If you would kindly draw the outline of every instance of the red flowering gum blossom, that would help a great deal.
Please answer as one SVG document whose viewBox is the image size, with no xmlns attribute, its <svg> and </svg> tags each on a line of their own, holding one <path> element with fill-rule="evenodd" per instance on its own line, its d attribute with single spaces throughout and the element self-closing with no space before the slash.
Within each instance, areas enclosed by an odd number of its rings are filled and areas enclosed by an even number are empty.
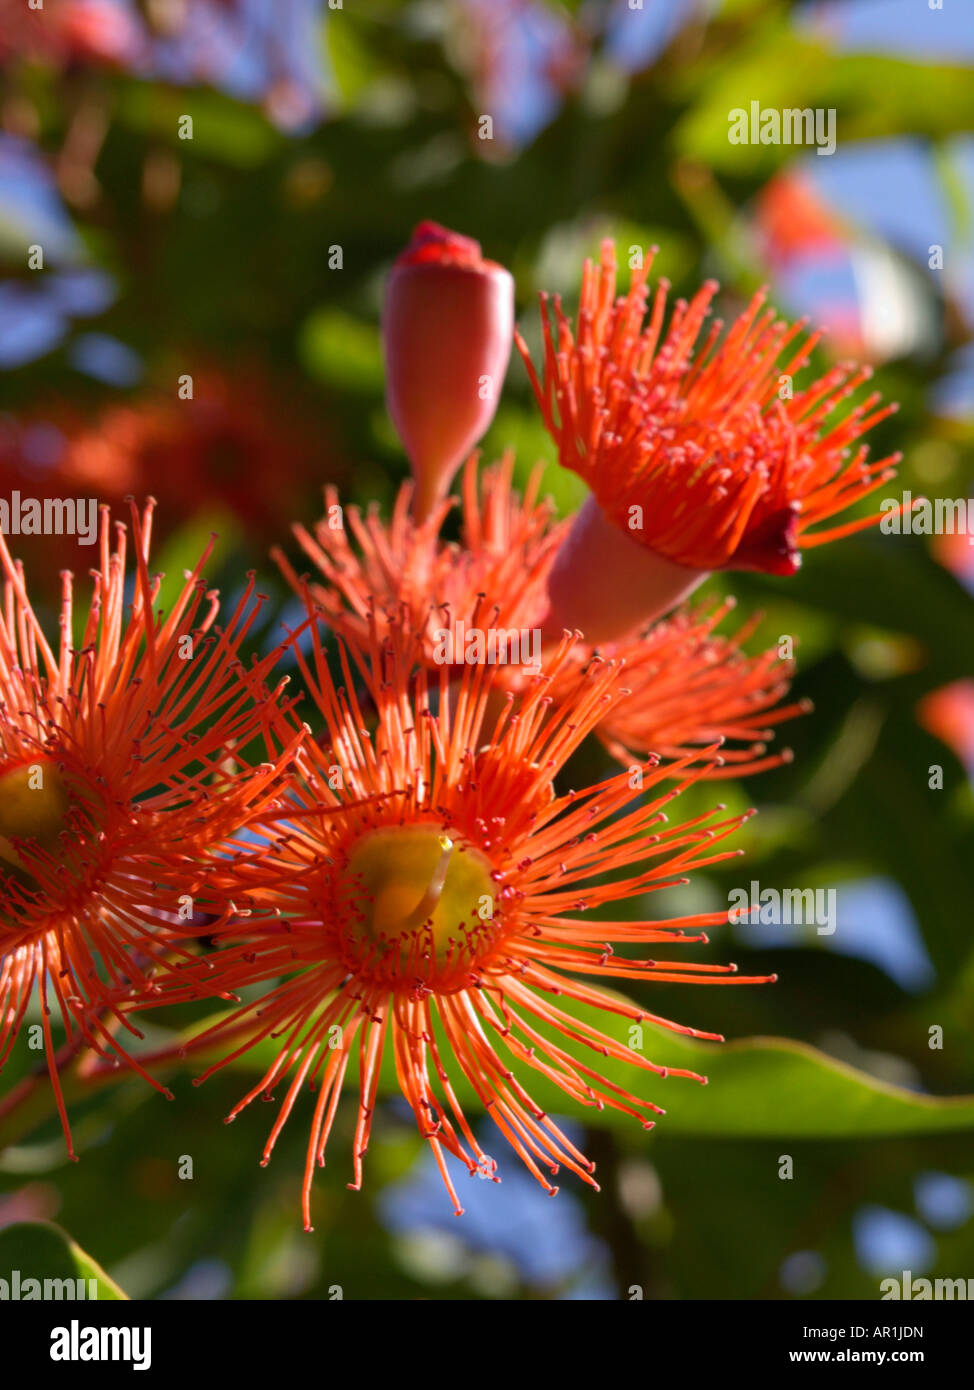
<svg viewBox="0 0 974 1390">
<path fill-rule="evenodd" d="M 674 604 L 714 569 L 754 570 L 786 577 L 799 569 L 802 549 L 823 544 L 879 523 L 881 512 L 819 527 L 894 478 L 898 453 L 872 463 L 860 437 L 897 409 L 872 392 L 849 404 L 870 377 L 870 368 L 840 363 L 803 387 L 792 385 L 822 335 L 778 318 L 760 291 L 724 333 L 721 321 L 706 326 L 717 284 L 708 280 L 690 301 L 677 301 L 666 323 L 668 284 L 662 280 L 651 294 L 647 279 L 652 257 L 632 270 L 628 293 L 617 296 L 615 247 L 605 240 L 599 266 L 585 262 L 577 319 L 573 327 L 557 299 L 542 297 L 543 371 L 539 377 L 521 335 L 515 337 L 560 463 L 588 483 L 594 502 L 580 516 L 551 574 L 549 629 L 581 627 L 588 642 L 617 640 L 642 607 L 646 623 Z M 599 592 L 618 598 L 601 604 Z"/>
<path fill-rule="evenodd" d="M 418 224 L 411 242 L 394 264 L 387 286 L 382 323 L 387 379 L 387 405 L 409 458 L 415 480 L 414 514 L 419 521 L 444 497 L 460 463 L 486 431 L 494 415 L 513 343 L 513 278 L 501 265 L 483 259 L 478 243 L 429 221 Z"/>
<path fill-rule="evenodd" d="M 771 263 L 785 269 L 808 255 L 835 261 L 844 254 L 846 244 L 841 222 L 818 192 L 812 180 L 788 169 L 770 179 L 757 199 L 756 218 L 757 229 Z"/>
</svg>

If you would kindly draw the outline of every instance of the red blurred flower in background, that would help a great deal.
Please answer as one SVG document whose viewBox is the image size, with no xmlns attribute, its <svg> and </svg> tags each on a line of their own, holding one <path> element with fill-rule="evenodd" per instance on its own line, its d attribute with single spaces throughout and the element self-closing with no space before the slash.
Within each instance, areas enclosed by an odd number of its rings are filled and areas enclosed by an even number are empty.
<svg viewBox="0 0 974 1390">
<path fill-rule="evenodd" d="M 0 487 L 9 493 L 14 487 L 31 496 L 92 495 L 112 505 L 131 495 L 155 495 L 164 527 L 173 528 L 195 514 L 232 516 L 252 541 L 262 546 L 281 534 L 294 515 L 306 510 L 324 475 L 336 476 L 337 463 L 320 427 L 286 389 L 255 368 L 238 368 L 232 374 L 209 366 L 193 372 L 193 399 L 178 399 L 175 394 L 145 393 L 126 401 L 105 405 L 94 418 L 83 417 L 74 407 L 62 405 L 8 424 L 0 433 Z M 69 537 L 42 538 L 47 548 L 70 565 L 79 557 Z M 45 442 L 43 467 L 36 462 L 38 436 Z"/>
<path fill-rule="evenodd" d="M 41 59 L 63 65 L 72 63 L 122 65 L 132 62 L 144 51 L 144 36 L 135 17 L 124 5 L 108 0 L 44 0 L 42 7 L 31 7 L 26 0 L 0 0 L 0 61 Z"/>
<path fill-rule="evenodd" d="M 974 588 L 974 537 L 964 529 L 932 536 L 931 541 L 931 548 L 935 559 L 958 578 L 962 583 Z M 974 515 L 974 498 L 967 498 L 966 502 L 969 515 Z"/>
<path fill-rule="evenodd" d="M 847 235 L 841 220 L 820 195 L 811 179 L 793 169 L 784 169 L 772 177 L 759 192 L 756 204 L 756 221 L 764 252 L 773 267 L 782 268 L 807 255 L 839 259 L 846 255 Z"/>
<path fill-rule="evenodd" d="M 955 682 L 930 693 L 921 700 L 917 707 L 917 718 L 921 726 L 951 748 L 966 766 L 974 769 L 974 679 Z"/>
</svg>

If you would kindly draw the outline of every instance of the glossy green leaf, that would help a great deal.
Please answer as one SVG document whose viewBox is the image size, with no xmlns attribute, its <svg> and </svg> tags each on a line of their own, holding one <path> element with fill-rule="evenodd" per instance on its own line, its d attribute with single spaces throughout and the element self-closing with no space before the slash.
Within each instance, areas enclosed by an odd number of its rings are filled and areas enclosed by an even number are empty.
<svg viewBox="0 0 974 1390">
<path fill-rule="evenodd" d="M 127 1296 L 96 1261 L 88 1254 L 57 1224 L 37 1221 L 15 1223 L 0 1230 L 0 1296 L 9 1299 L 75 1299 L 107 1301 L 125 1300 Z"/>
</svg>

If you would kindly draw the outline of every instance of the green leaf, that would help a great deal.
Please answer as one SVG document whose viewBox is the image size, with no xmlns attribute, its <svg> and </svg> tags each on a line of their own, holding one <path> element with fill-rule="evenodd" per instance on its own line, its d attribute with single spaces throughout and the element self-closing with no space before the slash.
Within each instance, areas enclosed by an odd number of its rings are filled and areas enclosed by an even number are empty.
<svg viewBox="0 0 974 1390">
<path fill-rule="evenodd" d="M 956 1131 L 974 1128 L 974 1096 L 933 1097 L 888 1084 L 835 1060 L 808 1045 L 786 1039 L 757 1037 L 724 1044 L 707 1044 L 654 1033 L 646 1051 L 654 1062 L 674 1067 L 691 1067 L 709 1078 L 708 1087 L 670 1078 L 654 1095 L 668 1112 L 659 1124 L 667 1133 L 746 1138 L 767 1136 L 818 1139 L 846 1139 Z M 637 1081 L 635 1067 L 625 1069 Z"/>
<path fill-rule="evenodd" d="M 327 57 L 342 104 L 346 108 L 353 108 L 357 100 L 381 74 L 381 67 L 376 55 L 356 32 L 356 24 L 346 22 L 344 18 L 341 23 L 329 23 L 324 26 L 323 41 Z"/>
<path fill-rule="evenodd" d="M 338 308 L 322 308 L 312 312 L 302 327 L 299 343 L 299 352 L 302 362 L 310 373 L 335 388 L 381 394 L 383 387 L 382 351 L 378 325 L 361 320 Z"/>
<path fill-rule="evenodd" d="M 910 635 L 924 646 L 924 689 L 970 677 L 970 652 L 974 646 L 974 606 L 967 591 L 949 571 L 931 560 L 921 540 L 873 534 L 830 547 L 827 558 L 820 553 L 807 554 L 800 572 L 786 581 L 751 577 L 734 587 L 739 596 L 756 596 L 759 603 L 767 591 L 860 626 L 869 625 L 879 630 Z"/>
<path fill-rule="evenodd" d="M 26 1281 L 35 1280 L 40 1283 L 36 1296 L 48 1299 L 73 1298 L 79 1293 L 86 1300 L 115 1301 L 126 1300 L 127 1296 L 94 1259 L 78 1246 L 61 1227 L 49 1222 L 24 1222 L 12 1224 L 0 1231 L 0 1279 L 7 1281 L 9 1298 L 14 1278 L 19 1278 L 20 1298 L 29 1297 Z M 72 1281 L 73 1287 L 66 1289 L 64 1281 Z M 83 1281 L 83 1292 L 75 1281 Z"/>
<path fill-rule="evenodd" d="M 794 159 L 794 147 L 785 144 L 733 143 L 729 140 L 730 113 L 741 108 L 749 113 L 752 100 L 763 110 L 807 109 L 837 112 L 835 132 L 840 143 L 886 136 L 892 131 L 908 129 L 913 136 L 946 137 L 955 132 L 969 99 L 969 71 L 961 65 L 914 62 L 905 58 L 838 52 L 828 44 L 793 32 L 784 15 L 771 15 L 754 22 L 753 30 L 731 53 L 716 48 L 697 64 L 674 73 L 674 96 L 687 98 L 690 106 L 672 133 L 677 150 L 720 172 L 748 175 L 764 174 Z"/>
<path fill-rule="evenodd" d="M 272 155 L 282 142 L 282 138 L 264 114 L 219 92 L 198 88 L 189 91 L 154 84 L 132 83 L 122 87 L 117 120 L 139 135 L 169 140 L 183 155 L 221 161 L 240 170 L 256 168 Z M 179 138 L 180 123 L 187 114 L 192 116 L 192 140 Z"/>
</svg>

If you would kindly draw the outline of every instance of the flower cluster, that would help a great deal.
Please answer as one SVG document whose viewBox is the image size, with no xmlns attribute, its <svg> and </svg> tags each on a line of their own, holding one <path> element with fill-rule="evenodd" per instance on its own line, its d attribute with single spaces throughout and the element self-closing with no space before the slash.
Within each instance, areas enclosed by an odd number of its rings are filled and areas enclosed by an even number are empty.
<svg viewBox="0 0 974 1390">
<path fill-rule="evenodd" d="M 593 1166 L 550 1114 L 550 1104 L 620 1110 L 650 1128 L 667 1078 L 704 1079 L 664 1068 L 626 1044 L 617 1021 L 712 1038 L 605 988 L 605 983 L 748 983 L 731 966 L 685 956 L 727 912 L 653 917 L 650 895 L 740 851 L 725 843 L 750 813 L 668 816 L 688 783 L 761 771 L 787 758 L 766 748 L 774 726 L 808 707 L 788 698 L 791 656 L 747 650 L 756 618 L 726 634 L 732 599 L 676 604 L 715 568 L 795 569 L 800 548 L 870 524 L 861 516 L 824 532 L 807 529 L 865 496 L 893 465 L 869 462 L 857 438 L 890 411 L 872 396 L 838 413 L 865 374 L 841 367 L 783 399 L 777 385 L 806 365 L 812 347 L 755 300 L 722 340 L 716 327 L 695 352 L 714 286 L 665 317 L 665 287 L 649 301 L 643 269 L 616 299 L 613 254 L 585 272 L 576 333 L 557 302 L 544 327 L 544 380 L 528 370 L 562 465 L 582 474 L 592 494 L 576 518 L 559 519 L 536 470 L 519 494 L 511 455 L 483 471 L 470 451 L 491 422 L 514 337 L 512 279 L 467 239 L 425 222 L 393 269 L 383 322 L 391 410 L 414 468 L 389 517 L 344 506 L 331 486 L 318 524 L 293 528 L 313 575 L 274 553 L 307 616 L 269 654 L 243 659 L 260 601 L 251 576 L 224 626 L 199 564 L 173 592 L 148 570 L 153 504 L 130 512 L 135 579 L 126 591 L 127 531 L 103 515 L 92 599 L 79 620 L 71 575 L 64 576 L 59 644 L 50 646 L 28 597 L 23 570 L 0 541 L 5 580 L 0 649 L 0 1067 L 38 1002 L 49 1070 L 70 1148 L 59 1070 L 81 1054 L 152 1077 L 131 1043 L 140 1011 L 189 1000 L 223 1000 L 223 1013 L 183 1049 L 207 1051 L 205 1076 L 250 1053 L 261 1076 L 228 1116 L 286 1086 L 262 1161 L 306 1089 L 315 1093 L 304 1185 L 304 1224 L 311 1230 L 311 1191 L 352 1065 L 358 1101 L 350 1186 L 358 1188 L 383 1074 L 400 1087 L 458 1212 L 463 1210 L 448 1157 L 472 1174 L 500 1180 L 471 1125 L 470 1108 L 482 1109 L 548 1192 L 561 1168 L 594 1186 Z M 300 707 L 275 672 L 286 652 L 304 690 Z M 645 1073 L 649 1094 L 619 1084 L 617 1062 Z M 464 459 L 456 540 L 449 485 Z M 493 638 L 471 658 L 463 635 Z"/>
</svg>

